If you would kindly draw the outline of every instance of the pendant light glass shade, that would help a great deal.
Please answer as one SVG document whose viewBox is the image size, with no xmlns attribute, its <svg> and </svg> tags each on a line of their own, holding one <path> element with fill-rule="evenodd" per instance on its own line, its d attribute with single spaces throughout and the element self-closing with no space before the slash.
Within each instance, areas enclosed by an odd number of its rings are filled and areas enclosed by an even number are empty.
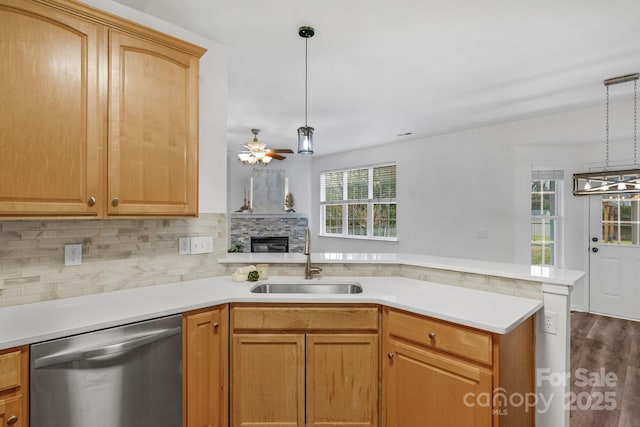
<svg viewBox="0 0 640 427">
<path fill-rule="evenodd" d="M 314 154 L 313 147 L 313 137 L 314 127 L 304 126 L 299 128 L 298 129 L 298 154 L 309 155 Z"/>
</svg>

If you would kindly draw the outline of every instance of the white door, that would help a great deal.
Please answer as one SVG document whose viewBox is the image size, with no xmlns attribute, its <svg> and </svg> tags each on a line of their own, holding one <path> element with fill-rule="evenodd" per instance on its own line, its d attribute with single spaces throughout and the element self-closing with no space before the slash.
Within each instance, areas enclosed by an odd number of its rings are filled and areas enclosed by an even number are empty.
<svg viewBox="0 0 640 427">
<path fill-rule="evenodd" d="M 640 195 L 625 194 L 627 195 L 612 195 L 590 196 L 590 308 L 591 312 L 633 319 L 640 320 Z"/>
</svg>

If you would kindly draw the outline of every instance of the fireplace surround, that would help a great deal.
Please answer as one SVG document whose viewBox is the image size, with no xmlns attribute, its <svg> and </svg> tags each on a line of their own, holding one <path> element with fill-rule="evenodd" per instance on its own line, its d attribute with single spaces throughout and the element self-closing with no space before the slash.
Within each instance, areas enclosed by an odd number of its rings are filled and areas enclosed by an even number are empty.
<svg viewBox="0 0 640 427">
<path fill-rule="evenodd" d="M 239 244 L 242 248 L 242 252 L 251 252 L 251 237 L 288 237 L 288 252 L 293 253 L 302 253 L 304 249 L 305 232 L 308 227 L 308 220 L 305 215 L 296 213 L 273 214 L 231 213 L 229 219 L 229 247 L 234 247 Z"/>
</svg>

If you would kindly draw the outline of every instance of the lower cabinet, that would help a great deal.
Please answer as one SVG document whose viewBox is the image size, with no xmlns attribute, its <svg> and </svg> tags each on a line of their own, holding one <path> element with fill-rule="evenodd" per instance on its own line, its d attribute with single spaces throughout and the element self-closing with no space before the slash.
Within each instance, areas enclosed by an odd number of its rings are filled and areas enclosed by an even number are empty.
<svg viewBox="0 0 640 427">
<path fill-rule="evenodd" d="M 28 403 L 29 399 L 28 388 L 28 372 L 29 368 L 28 353 L 28 346 L 4 350 L 0 350 L 0 426 L 24 427 L 28 427 Z"/>
<path fill-rule="evenodd" d="M 247 305 L 235 304 L 231 312 L 232 341 L 231 350 L 231 426 L 336 426 L 353 427 L 378 426 L 379 398 L 378 380 L 379 376 L 379 310 L 377 306 L 325 306 Z"/>
<path fill-rule="evenodd" d="M 426 426 L 449 427 L 509 427 L 534 427 L 536 407 L 526 407 L 526 397 L 535 391 L 534 376 L 534 326 L 533 317 L 527 320 L 509 334 L 500 335 L 461 326 L 385 307 L 383 313 L 383 418 L 385 427 L 422 427 Z"/>
<path fill-rule="evenodd" d="M 229 313 L 227 304 L 189 312 L 183 314 L 183 387 L 184 417 L 183 424 L 187 427 L 228 427 L 228 349 Z"/>
</svg>

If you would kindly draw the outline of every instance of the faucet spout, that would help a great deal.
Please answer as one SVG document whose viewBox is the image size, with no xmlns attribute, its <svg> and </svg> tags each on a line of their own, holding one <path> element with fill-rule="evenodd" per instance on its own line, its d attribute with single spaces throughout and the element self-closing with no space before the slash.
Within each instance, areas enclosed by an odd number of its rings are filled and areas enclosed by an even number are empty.
<svg viewBox="0 0 640 427">
<path fill-rule="evenodd" d="M 312 279 L 314 274 L 318 274 L 323 270 L 319 267 L 313 266 L 312 267 L 310 257 L 311 259 L 310 240 L 310 231 L 307 227 L 305 237 L 304 251 L 304 255 L 306 255 L 305 279 Z"/>
<path fill-rule="evenodd" d="M 306 230 L 304 248 L 304 255 L 310 255 L 310 231 L 308 227 Z"/>
</svg>

